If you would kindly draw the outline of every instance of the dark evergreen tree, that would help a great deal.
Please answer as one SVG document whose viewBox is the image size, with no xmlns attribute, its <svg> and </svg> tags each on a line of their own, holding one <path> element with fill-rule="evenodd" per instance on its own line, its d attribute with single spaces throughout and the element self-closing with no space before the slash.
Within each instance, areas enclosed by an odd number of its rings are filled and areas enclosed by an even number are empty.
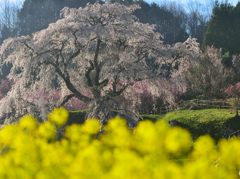
<svg viewBox="0 0 240 179">
<path fill-rule="evenodd" d="M 186 31 L 186 25 L 187 21 L 186 20 L 186 15 L 183 9 L 176 8 L 172 8 L 170 9 L 166 6 L 160 6 L 155 3 L 154 3 L 150 5 L 148 3 L 144 2 L 139 2 L 141 9 L 136 11 L 135 15 L 139 18 L 141 22 L 153 24 L 156 24 L 157 30 L 159 32 L 163 35 L 164 40 L 162 40 L 166 43 L 171 44 L 184 41 L 188 36 L 187 32 Z"/>
<path fill-rule="evenodd" d="M 22 8 L 18 14 L 18 27 L 19 35 L 27 35 L 45 28 L 51 23 L 56 21 L 61 16 L 59 16 L 61 9 L 67 6 L 68 7 L 76 8 L 80 7 L 84 7 L 87 3 L 93 3 L 97 0 L 43 0 L 25 0 L 25 1 Z"/>
<path fill-rule="evenodd" d="M 240 3 L 238 3 L 236 7 L 235 7 L 228 3 L 220 4 L 216 3 L 215 7 L 214 7 L 212 16 L 209 23 L 205 36 L 204 45 L 212 45 L 218 48 L 222 48 L 223 55 L 229 52 L 231 54 L 229 55 L 235 54 L 239 54 L 240 52 L 240 20 Z"/>
<path fill-rule="evenodd" d="M 13 29 L 10 28 L 5 25 L 4 24 L 1 30 L 1 36 L 0 40 L 1 42 L 6 39 L 12 36 L 13 34 Z"/>
</svg>

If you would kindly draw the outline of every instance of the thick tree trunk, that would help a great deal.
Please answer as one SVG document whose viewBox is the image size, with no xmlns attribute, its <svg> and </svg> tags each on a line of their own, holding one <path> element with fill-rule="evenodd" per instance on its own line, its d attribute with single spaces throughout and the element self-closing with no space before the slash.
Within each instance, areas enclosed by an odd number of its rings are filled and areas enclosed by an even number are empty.
<svg viewBox="0 0 240 179">
<path fill-rule="evenodd" d="M 238 108 L 239 102 L 239 96 L 237 95 L 236 104 L 235 106 L 236 114 L 237 119 L 239 116 Z"/>
<path fill-rule="evenodd" d="M 93 101 L 90 106 L 90 110 L 86 117 L 87 119 L 96 118 L 100 120 L 101 124 L 106 124 L 107 120 L 112 117 L 111 114 L 111 106 L 109 106 L 108 102 L 103 100 L 98 99 L 98 100 Z"/>
<path fill-rule="evenodd" d="M 90 107 L 90 111 L 87 115 L 86 117 L 87 119 L 96 118 L 100 120 L 101 124 L 105 125 L 109 119 L 110 119 L 116 116 L 119 116 L 126 120 L 127 123 L 129 127 L 135 127 L 136 125 L 140 119 L 140 117 L 138 113 L 133 110 L 129 110 L 129 108 L 127 107 L 123 108 L 122 110 L 118 110 L 118 108 L 114 108 L 115 105 L 116 107 L 116 103 L 114 106 L 113 102 L 105 100 L 97 100 L 93 102 L 92 103 Z M 121 104 L 117 105 L 119 107 L 120 105 Z"/>
</svg>

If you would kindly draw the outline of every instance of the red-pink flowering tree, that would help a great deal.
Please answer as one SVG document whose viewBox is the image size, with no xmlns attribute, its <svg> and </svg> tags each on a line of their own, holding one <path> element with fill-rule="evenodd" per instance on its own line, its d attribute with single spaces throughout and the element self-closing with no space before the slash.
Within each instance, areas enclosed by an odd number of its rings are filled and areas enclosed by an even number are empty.
<svg viewBox="0 0 240 179">
<path fill-rule="evenodd" d="M 161 108 L 165 108 L 172 109 L 175 107 L 177 102 L 182 95 L 186 92 L 186 88 L 184 84 L 184 83 L 177 82 L 172 79 L 159 79 L 155 80 L 146 80 L 139 82 L 135 83 L 131 88 L 131 94 L 134 99 L 135 97 L 135 104 L 141 112 L 146 114 L 149 113 L 159 113 L 161 110 Z"/>
<path fill-rule="evenodd" d="M 239 115 L 238 109 L 240 97 L 240 82 L 237 83 L 233 85 L 231 85 L 225 89 L 225 93 L 229 96 L 230 96 L 234 98 L 233 106 L 234 105 L 236 112 L 236 117 L 240 116 Z"/>
</svg>

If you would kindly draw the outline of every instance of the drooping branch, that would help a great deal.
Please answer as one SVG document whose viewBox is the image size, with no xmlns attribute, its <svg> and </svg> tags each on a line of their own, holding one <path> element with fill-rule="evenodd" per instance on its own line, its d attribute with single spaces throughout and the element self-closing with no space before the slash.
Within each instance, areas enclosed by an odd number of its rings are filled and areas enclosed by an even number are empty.
<svg viewBox="0 0 240 179">
<path fill-rule="evenodd" d="M 102 88 L 106 86 L 107 86 L 108 82 L 109 84 L 109 79 L 106 79 L 101 82 L 99 82 L 99 87 Z"/>
<path fill-rule="evenodd" d="M 25 42 L 22 42 L 29 50 L 35 53 L 35 50 L 29 45 Z"/>
<path fill-rule="evenodd" d="M 142 47 L 136 50 L 136 56 L 137 60 L 133 63 L 138 63 L 143 60 L 147 58 L 148 57 L 149 49 L 145 47 Z"/>
<path fill-rule="evenodd" d="M 90 62 L 89 60 L 90 66 L 91 67 L 87 67 L 85 74 L 85 76 L 87 80 L 87 84 L 89 87 L 93 87 L 93 86 L 91 78 L 91 72 L 94 70 L 94 66 L 91 60 Z"/>
<path fill-rule="evenodd" d="M 58 106 L 63 106 L 70 100 L 74 97 L 76 96 L 74 94 L 70 94 L 66 96 L 65 96 Z"/>
<path fill-rule="evenodd" d="M 116 42 L 116 45 L 119 51 L 121 49 L 126 50 L 127 46 L 128 47 L 127 41 L 128 40 L 124 39 L 119 38 Z"/>
<path fill-rule="evenodd" d="M 96 52 L 95 50 L 94 60 L 94 64 L 96 72 L 96 75 L 94 84 L 98 85 L 99 84 L 99 80 L 100 70 L 101 68 L 98 62 L 98 58 L 100 49 L 101 40 L 99 39 L 97 39 Z"/>
<path fill-rule="evenodd" d="M 50 65 L 51 65 L 55 68 L 56 72 L 63 80 L 68 89 L 80 100 L 87 103 L 87 102 L 91 101 L 91 98 L 88 97 L 84 95 L 76 89 L 76 88 L 71 81 L 70 78 L 69 73 L 68 75 L 67 71 L 62 72 L 62 70 L 54 63 L 50 61 L 47 61 L 49 62 L 45 62 Z"/>
<path fill-rule="evenodd" d="M 120 89 L 118 90 L 113 91 L 115 90 L 112 91 L 111 96 L 112 97 L 116 97 L 121 95 L 130 85 L 130 83 L 125 85 Z"/>
<path fill-rule="evenodd" d="M 128 83 L 124 85 L 123 86 L 122 88 L 118 89 L 117 90 L 117 85 L 119 81 L 119 77 L 120 73 L 124 71 L 124 68 L 119 68 L 118 72 L 117 73 L 114 77 L 112 84 L 112 89 L 109 93 L 108 96 L 112 97 L 116 97 L 121 95 L 127 88 L 128 86 L 129 88 L 130 83 Z"/>
<path fill-rule="evenodd" d="M 79 43 L 76 33 L 79 31 L 77 30 L 76 30 L 72 32 L 72 34 L 74 38 L 74 43 L 76 50 L 69 58 L 69 60 L 72 60 L 78 56 L 83 48 L 85 48 L 80 44 L 82 43 Z"/>
<path fill-rule="evenodd" d="M 95 16 L 90 16 L 87 20 L 87 21 L 90 25 L 94 26 L 98 24 L 102 24 L 100 25 L 105 26 L 109 23 L 106 21 L 106 17 L 100 16 L 101 17 Z"/>
<path fill-rule="evenodd" d="M 90 66 L 86 69 L 85 76 L 87 80 L 87 83 L 91 90 L 95 98 L 99 98 L 101 95 L 101 89 L 108 84 L 109 80 L 107 79 L 105 79 L 100 82 L 100 75 L 103 64 L 103 63 L 98 61 L 100 50 L 100 46 L 102 41 L 99 39 L 97 39 L 96 49 L 95 52 L 93 60 L 90 60 L 89 62 Z"/>
<path fill-rule="evenodd" d="M 63 80 L 68 89 L 80 100 L 87 103 L 88 102 L 92 100 L 88 97 L 84 95 L 80 92 L 77 89 L 73 84 L 70 79 L 70 77 L 66 69 L 64 69 L 64 71 L 61 70 L 57 60 L 57 63 L 52 62 L 54 61 L 48 60 L 47 61 L 43 61 L 42 64 L 45 64 L 50 65 L 54 68 L 56 72 Z M 24 42 L 24 45 L 34 53 L 36 54 L 36 58 L 41 58 L 41 54 L 42 55 L 46 53 L 51 52 L 49 50 L 44 53 L 36 53 L 34 49 L 30 47 L 27 43 Z M 64 48 L 65 43 L 62 43 L 60 50 L 63 50 Z M 59 53 L 61 53 L 60 51 Z"/>
</svg>

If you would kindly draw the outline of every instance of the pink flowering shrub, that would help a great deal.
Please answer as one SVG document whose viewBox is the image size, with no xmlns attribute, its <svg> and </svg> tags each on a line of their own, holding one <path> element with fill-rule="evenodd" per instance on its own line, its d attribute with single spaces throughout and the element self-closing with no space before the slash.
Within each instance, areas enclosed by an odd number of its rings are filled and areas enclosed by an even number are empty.
<svg viewBox="0 0 240 179">
<path fill-rule="evenodd" d="M 57 103 L 57 102 L 61 95 L 60 92 L 61 91 L 48 89 L 43 88 L 39 88 L 41 89 L 38 89 L 34 91 L 32 91 L 28 93 L 27 98 L 29 101 L 30 102 L 36 104 L 40 101 L 44 101 L 48 103 Z"/>
<path fill-rule="evenodd" d="M 135 105 L 142 114 L 158 113 L 162 113 L 164 109 L 165 112 L 169 107 L 169 109 L 174 108 L 177 102 L 181 96 L 185 91 L 185 89 L 182 85 L 172 81 L 168 80 L 156 80 L 154 81 L 144 81 L 135 83 L 131 89 L 132 95 L 135 99 Z"/>
<path fill-rule="evenodd" d="M 240 96 L 240 82 L 237 83 L 233 85 L 231 85 L 225 89 L 225 93 L 229 96 L 234 98 L 234 100 L 233 104 L 235 108 L 236 112 L 236 116 L 238 117 L 239 116 L 238 111 L 239 102 Z"/>
<path fill-rule="evenodd" d="M 73 98 L 64 106 L 69 110 L 71 111 L 76 110 L 82 110 L 87 109 L 87 105 L 78 99 L 74 97 L 75 98 Z"/>
<path fill-rule="evenodd" d="M 41 88 L 43 89 L 38 89 L 29 93 L 27 98 L 29 102 L 30 102 L 33 104 L 39 104 L 40 106 L 42 105 L 38 103 L 52 104 L 49 106 L 56 107 L 60 100 L 62 95 L 60 90 L 52 89 L 47 89 Z M 79 110 L 86 109 L 87 107 L 87 105 L 75 97 L 71 99 L 63 106 L 65 107 L 69 110 Z"/>
</svg>

